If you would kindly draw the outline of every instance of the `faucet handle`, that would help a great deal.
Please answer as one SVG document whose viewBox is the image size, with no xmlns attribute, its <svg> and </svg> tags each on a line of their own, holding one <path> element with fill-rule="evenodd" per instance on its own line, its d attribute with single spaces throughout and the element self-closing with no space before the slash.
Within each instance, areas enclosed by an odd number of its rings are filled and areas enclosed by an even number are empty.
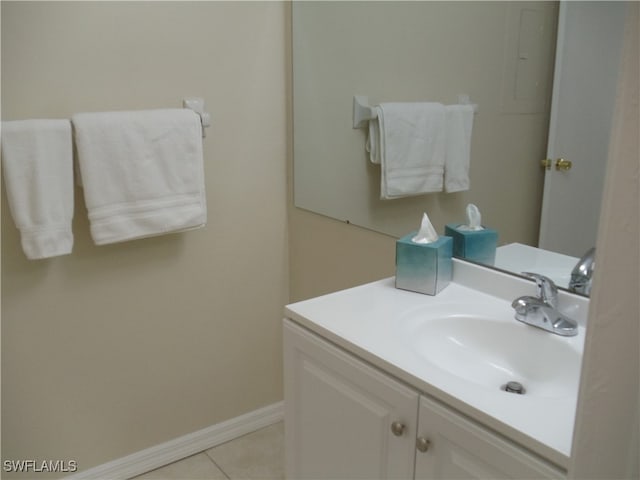
<svg viewBox="0 0 640 480">
<path fill-rule="evenodd" d="M 538 291 L 538 295 L 541 300 L 552 307 L 556 307 L 558 290 L 554 282 L 549 278 L 543 275 L 531 272 L 522 272 L 522 274 L 534 280 L 536 283 Z"/>
</svg>

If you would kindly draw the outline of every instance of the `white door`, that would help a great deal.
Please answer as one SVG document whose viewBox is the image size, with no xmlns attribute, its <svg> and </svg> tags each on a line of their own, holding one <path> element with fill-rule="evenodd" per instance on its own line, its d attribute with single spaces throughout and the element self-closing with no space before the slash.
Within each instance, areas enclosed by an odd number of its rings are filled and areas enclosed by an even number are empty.
<svg viewBox="0 0 640 480">
<path fill-rule="evenodd" d="M 563 1 L 560 5 L 553 94 L 550 121 L 547 156 L 552 162 L 551 168 L 546 170 L 540 228 L 539 247 L 580 258 L 587 250 L 595 245 L 615 97 L 626 6 L 624 2 Z M 559 158 L 572 162 L 569 170 L 556 170 L 556 163 Z"/>
<path fill-rule="evenodd" d="M 414 471 L 414 446 L 417 421 L 418 393 L 290 322 L 285 320 L 284 331 L 285 434 L 285 455 L 286 477 L 290 479 L 412 479 Z"/>
</svg>

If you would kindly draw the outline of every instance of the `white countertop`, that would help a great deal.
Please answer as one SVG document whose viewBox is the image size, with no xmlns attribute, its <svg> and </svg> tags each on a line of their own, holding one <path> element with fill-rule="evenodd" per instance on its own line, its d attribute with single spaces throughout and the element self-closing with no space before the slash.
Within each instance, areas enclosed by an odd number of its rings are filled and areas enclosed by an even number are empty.
<svg viewBox="0 0 640 480">
<path fill-rule="evenodd" d="M 566 469 L 571 449 L 577 395 L 577 387 L 575 395 L 546 397 L 508 394 L 497 389 L 476 385 L 470 386 L 469 382 L 427 362 L 411 348 L 407 348 L 398 320 L 405 312 L 448 304 L 467 311 L 479 302 L 499 300 L 510 309 L 510 301 L 518 295 L 534 293 L 534 283 L 496 271 L 454 260 L 454 281 L 435 297 L 396 289 L 393 277 L 364 285 L 289 305 L 285 309 L 286 316 L 419 390 L 434 397 Z M 588 299 L 560 292 L 560 311 L 564 305 L 571 310 L 570 315 L 581 324 L 579 336 L 570 341 L 583 343 Z M 541 355 L 539 361 L 544 362 L 545 358 Z M 541 354 L 532 350 L 531 355 Z"/>
</svg>

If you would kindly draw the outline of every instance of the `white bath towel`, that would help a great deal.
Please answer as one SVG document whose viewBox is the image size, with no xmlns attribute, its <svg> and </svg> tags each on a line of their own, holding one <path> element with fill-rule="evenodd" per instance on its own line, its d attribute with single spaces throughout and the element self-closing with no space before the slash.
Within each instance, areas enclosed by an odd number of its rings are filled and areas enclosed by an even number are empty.
<svg viewBox="0 0 640 480">
<path fill-rule="evenodd" d="M 469 172 L 470 160 L 471 138 L 474 115 L 474 110 L 472 105 L 450 105 L 446 107 L 446 146 L 444 180 L 444 188 L 446 192 L 450 193 L 468 190 L 470 187 Z"/>
<path fill-rule="evenodd" d="M 9 206 L 15 223 L 20 232 L 23 251 L 28 259 L 40 259 L 71 253 L 73 245 L 73 236 L 71 228 L 74 207 L 73 160 L 71 126 L 68 119 L 34 119 L 2 122 L 2 165 Z"/>
<path fill-rule="evenodd" d="M 203 226 L 206 221 L 206 204 L 204 180 L 201 123 L 198 115 L 189 109 L 164 109 L 157 110 L 87 113 L 76 114 L 72 117 L 85 200 L 88 211 L 91 233 L 95 243 L 101 245 L 174 232 Z"/>
<path fill-rule="evenodd" d="M 375 154 L 371 161 L 377 162 L 378 155 L 381 166 L 381 199 L 390 199 L 433 192 L 442 191 L 445 156 L 445 107 L 439 103 L 383 103 L 378 106 L 378 118 L 374 120 L 373 128 L 378 130 L 370 138 Z M 373 142 L 378 139 L 377 145 Z"/>
</svg>

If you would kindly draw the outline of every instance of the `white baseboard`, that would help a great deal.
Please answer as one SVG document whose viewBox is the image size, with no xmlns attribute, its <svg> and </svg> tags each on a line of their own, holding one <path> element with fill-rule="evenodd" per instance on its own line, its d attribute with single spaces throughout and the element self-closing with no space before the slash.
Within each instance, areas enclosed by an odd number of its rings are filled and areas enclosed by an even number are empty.
<svg viewBox="0 0 640 480">
<path fill-rule="evenodd" d="M 283 402 L 273 404 L 206 428 L 98 466 L 67 477 L 68 480 L 101 479 L 127 479 L 161 467 L 257 430 L 283 420 L 284 413 Z"/>
</svg>

